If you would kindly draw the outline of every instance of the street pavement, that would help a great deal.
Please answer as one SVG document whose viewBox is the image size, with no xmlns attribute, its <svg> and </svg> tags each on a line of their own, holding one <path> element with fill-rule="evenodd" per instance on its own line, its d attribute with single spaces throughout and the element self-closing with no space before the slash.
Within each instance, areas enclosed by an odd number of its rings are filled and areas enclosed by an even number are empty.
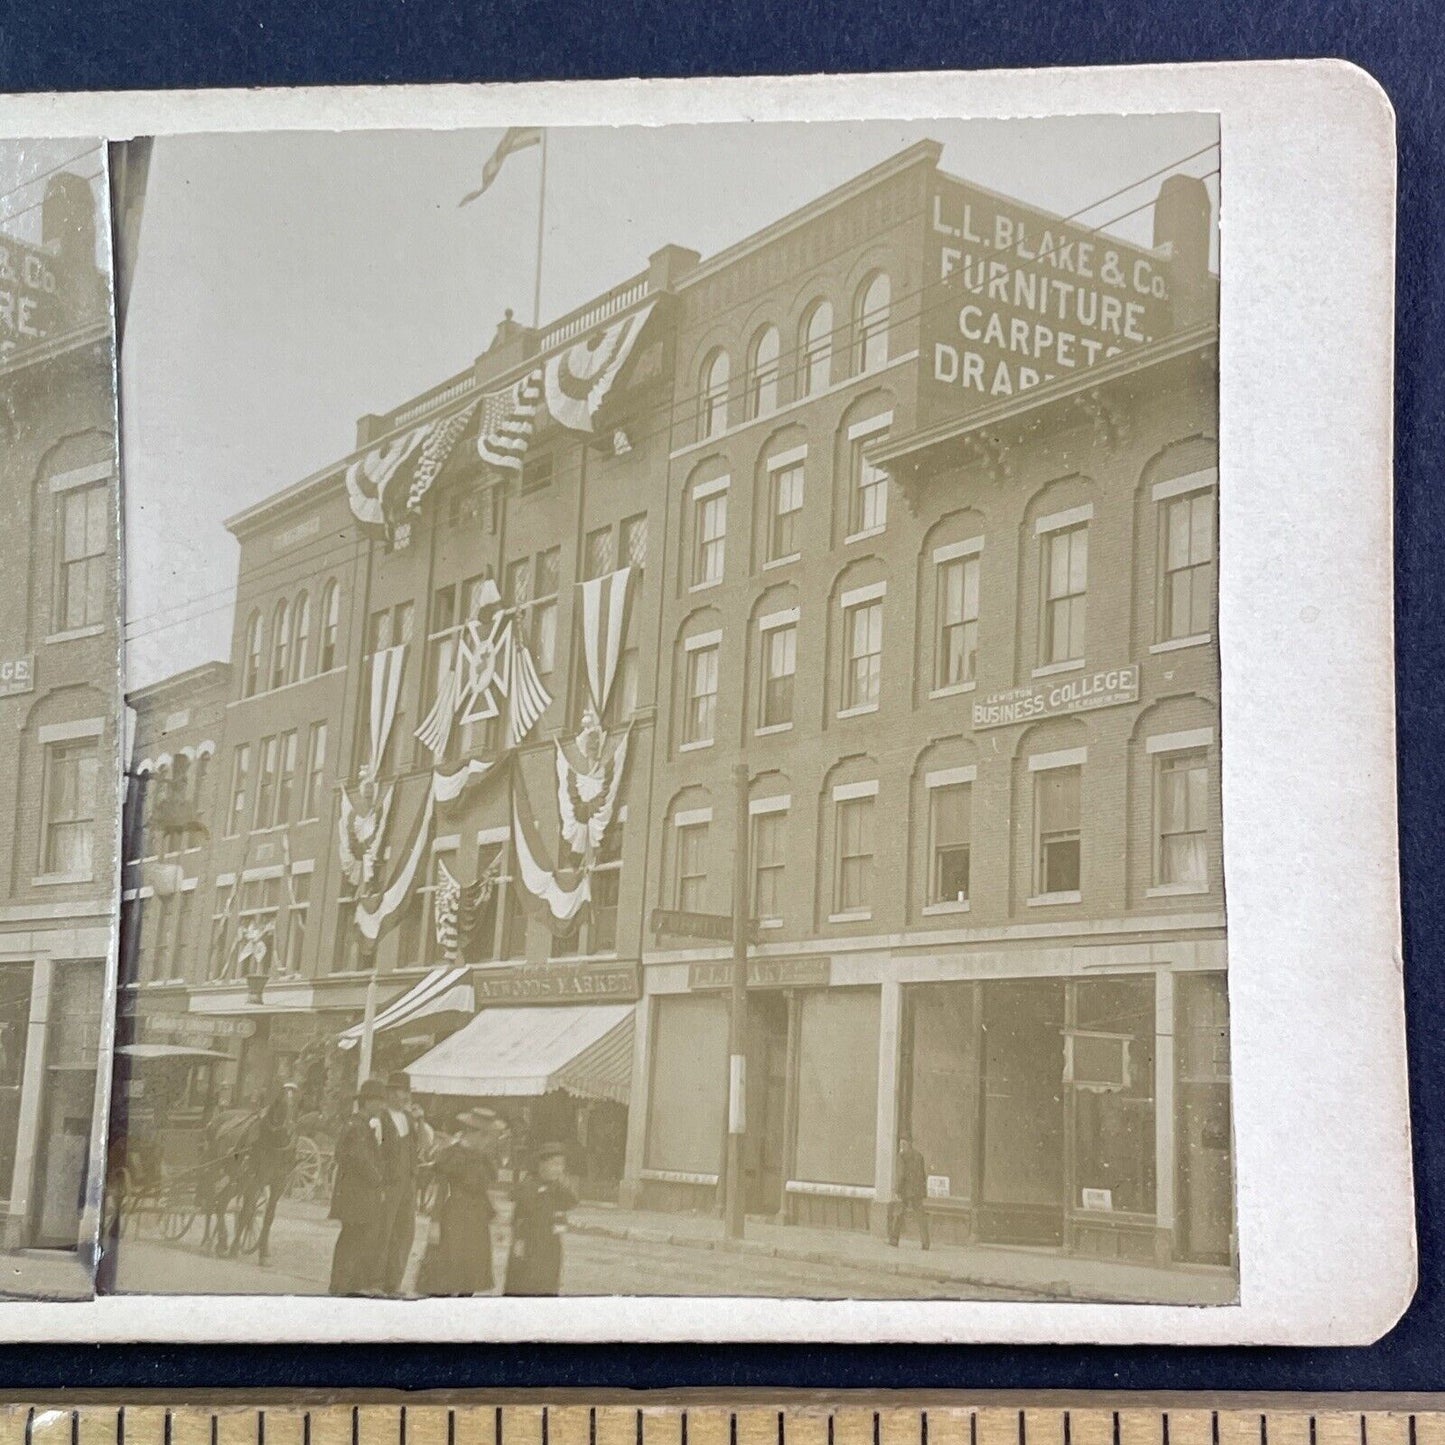
<svg viewBox="0 0 1445 1445">
<path fill-rule="evenodd" d="M 946 1297 L 950 1292 L 936 1279 L 877 1267 L 759 1253 L 744 1254 L 663 1240 L 622 1237 L 588 1230 L 567 1235 L 561 1293 L 565 1295 L 650 1294 L 681 1295 L 760 1295 L 769 1297 L 919 1299 Z M 119 1241 L 115 1255 L 117 1291 L 238 1294 L 324 1294 L 337 1226 L 326 1219 L 324 1206 L 285 1201 L 273 1229 L 269 1264 L 263 1269 L 252 1256 L 235 1260 L 201 1252 L 199 1223 L 178 1243 L 167 1243 L 147 1227 Z M 968 1286 L 968 1299 L 1016 1299 L 1033 1297 L 1015 1289 Z M 406 1282 L 413 1281 L 427 1235 L 421 1221 Z M 505 1227 L 495 1230 L 496 1275 L 500 1281 L 505 1257 Z"/>
</svg>

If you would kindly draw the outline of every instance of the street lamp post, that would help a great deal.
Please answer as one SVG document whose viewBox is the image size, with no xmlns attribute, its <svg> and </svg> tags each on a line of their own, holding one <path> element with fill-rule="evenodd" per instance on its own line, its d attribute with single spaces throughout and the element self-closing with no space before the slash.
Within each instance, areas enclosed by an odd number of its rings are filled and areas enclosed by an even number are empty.
<svg viewBox="0 0 1445 1445">
<path fill-rule="evenodd" d="M 740 1239 L 744 1236 L 743 1148 L 746 1131 L 746 1021 L 749 924 L 749 782 L 747 764 L 738 762 L 734 768 L 736 823 L 732 908 L 732 962 L 729 1019 L 728 1126 L 724 1205 L 725 1234 L 728 1239 Z"/>
</svg>

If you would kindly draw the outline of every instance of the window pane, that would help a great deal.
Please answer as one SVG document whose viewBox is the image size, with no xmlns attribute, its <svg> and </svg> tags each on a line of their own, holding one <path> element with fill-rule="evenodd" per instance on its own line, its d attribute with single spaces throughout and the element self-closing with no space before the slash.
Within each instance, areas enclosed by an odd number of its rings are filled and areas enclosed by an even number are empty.
<svg viewBox="0 0 1445 1445">
<path fill-rule="evenodd" d="M 1065 767 L 1046 770 L 1035 774 L 1041 830 L 1048 832 L 1079 828 L 1080 770 L 1076 767 Z"/>
</svg>

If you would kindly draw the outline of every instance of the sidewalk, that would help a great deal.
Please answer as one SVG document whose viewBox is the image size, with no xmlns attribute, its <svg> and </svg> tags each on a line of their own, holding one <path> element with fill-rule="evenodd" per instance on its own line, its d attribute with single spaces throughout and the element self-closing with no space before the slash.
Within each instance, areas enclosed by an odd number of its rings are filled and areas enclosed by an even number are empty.
<svg viewBox="0 0 1445 1445">
<path fill-rule="evenodd" d="M 82 1263 L 77 1251 L 65 1250 L 23 1249 L 12 1253 L 0 1254 L 0 1299 L 89 1299 L 92 1294 L 92 1284 L 88 1268 Z"/>
<path fill-rule="evenodd" d="M 892 1248 L 885 1239 L 861 1233 L 786 1225 L 749 1216 L 742 1242 L 723 1239 L 721 1219 L 711 1215 L 635 1211 L 590 1202 L 572 1210 L 569 1228 L 575 1233 L 653 1244 L 722 1251 L 810 1263 L 825 1267 L 860 1266 L 916 1280 L 936 1281 L 940 1298 L 967 1298 L 971 1288 L 1013 1290 L 1040 1298 L 1103 1302 L 1219 1305 L 1232 1303 L 1237 1295 L 1236 1280 L 1228 1270 L 1203 1266 L 1162 1267 L 1063 1255 L 1059 1250 L 983 1245 L 964 1246 L 936 1244 L 925 1253 L 914 1239 Z"/>
</svg>

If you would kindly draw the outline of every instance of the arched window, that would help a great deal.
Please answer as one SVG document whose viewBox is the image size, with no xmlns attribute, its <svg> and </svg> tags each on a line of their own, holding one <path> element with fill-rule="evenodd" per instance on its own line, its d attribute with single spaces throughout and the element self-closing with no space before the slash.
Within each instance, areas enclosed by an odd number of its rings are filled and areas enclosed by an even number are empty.
<svg viewBox="0 0 1445 1445">
<path fill-rule="evenodd" d="M 776 326 L 767 325 L 755 336 L 750 356 L 748 399 L 748 412 L 751 417 L 766 416 L 777 409 L 780 362 L 780 337 Z"/>
<path fill-rule="evenodd" d="M 309 645 L 310 623 L 310 607 L 309 594 L 304 590 L 297 598 L 292 611 L 291 660 L 291 680 L 298 680 L 306 675 L 306 656 Z"/>
<path fill-rule="evenodd" d="M 318 672 L 329 672 L 335 666 L 339 627 L 339 587 L 334 579 L 328 582 L 324 591 L 321 612 L 321 627 L 318 666 Z"/>
<path fill-rule="evenodd" d="M 881 368 L 888 360 L 888 334 L 891 294 L 890 280 L 885 273 L 879 272 L 873 274 L 859 290 L 854 320 L 856 369 L 860 372 L 869 372 Z"/>
<path fill-rule="evenodd" d="M 245 655 L 242 696 L 249 697 L 256 693 L 260 684 L 262 649 L 262 621 L 259 612 L 253 612 L 248 621 L 246 632 Z"/>
<path fill-rule="evenodd" d="M 799 394 L 803 396 L 814 395 L 826 389 L 830 382 L 832 350 L 833 311 L 830 303 L 825 299 L 816 302 L 807 313 L 801 333 L 799 351 Z"/>
<path fill-rule="evenodd" d="M 283 598 L 277 605 L 273 619 L 272 658 L 270 677 L 270 687 L 274 689 L 282 687 L 288 680 L 290 650 L 289 605 Z"/>
<path fill-rule="evenodd" d="M 700 421 L 701 438 L 706 439 L 717 435 L 726 429 L 729 375 L 729 359 L 726 353 L 720 350 L 711 354 L 703 366 L 700 389 L 701 398 Z"/>
</svg>

